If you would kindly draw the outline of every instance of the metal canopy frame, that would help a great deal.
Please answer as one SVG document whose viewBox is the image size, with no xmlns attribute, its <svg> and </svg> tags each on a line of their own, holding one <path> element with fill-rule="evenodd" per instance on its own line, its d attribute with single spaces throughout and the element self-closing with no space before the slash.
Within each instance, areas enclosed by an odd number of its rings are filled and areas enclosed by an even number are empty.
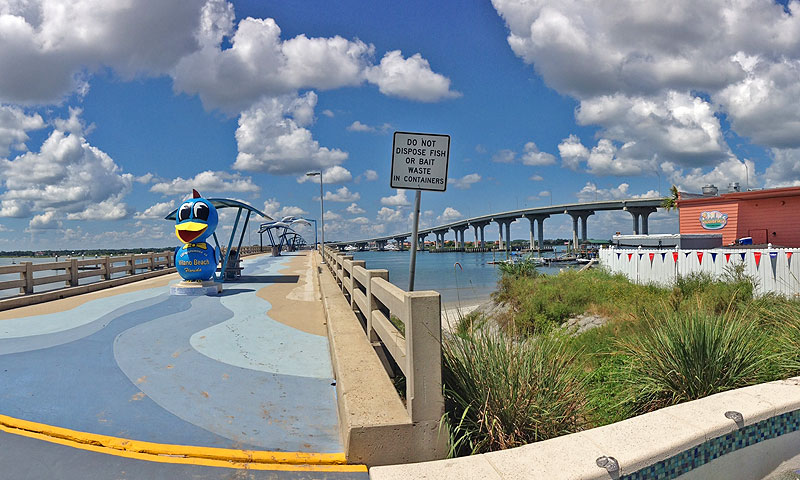
<svg viewBox="0 0 800 480">
<path fill-rule="evenodd" d="M 233 243 L 240 219 L 243 211 L 247 211 L 242 230 L 238 240 L 236 251 L 238 256 L 241 249 L 242 242 L 248 226 L 251 215 L 254 213 L 268 220 L 272 221 L 273 219 L 259 210 L 249 205 L 239 201 L 231 199 L 215 198 L 205 199 L 218 210 L 225 208 L 237 208 L 236 218 L 231 233 L 226 253 L 222 263 L 220 274 L 214 276 L 217 282 L 224 283 L 226 269 L 229 261 Z M 164 219 L 175 221 L 178 208 L 169 213 Z M 221 248 L 215 231 L 213 237 L 216 244 L 217 250 L 221 252 Z"/>
<path fill-rule="evenodd" d="M 291 228 L 292 225 L 303 225 L 311 226 L 310 222 L 304 218 L 289 216 L 278 221 L 274 221 L 261 224 L 258 232 L 262 238 L 261 243 L 263 248 L 263 233 L 267 233 L 270 243 L 272 247 L 278 247 L 279 251 L 284 245 L 295 247 L 298 245 L 298 238 L 304 242 L 301 245 L 306 243 L 302 236 Z M 275 234 L 279 238 L 276 245 Z"/>
</svg>

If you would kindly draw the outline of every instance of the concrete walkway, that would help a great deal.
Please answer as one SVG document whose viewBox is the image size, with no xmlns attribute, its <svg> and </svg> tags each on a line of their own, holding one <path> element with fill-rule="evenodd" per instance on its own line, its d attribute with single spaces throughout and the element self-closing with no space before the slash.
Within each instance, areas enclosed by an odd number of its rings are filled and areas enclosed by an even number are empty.
<svg viewBox="0 0 800 480">
<path fill-rule="evenodd" d="M 366 478 L 366 473 L 353 472 L 353 466 L 327 464 L 343 462 L 336 404 L 336 394 L 321 303 L 315 286 L 310 254 L 279 257 L 258 256 L 245 259 L 242 280 L 227 284 L 220 297 L 170 297 L 167 284 L 178 277 L 169 276 L 81 296 L 0 313 L 0 414 L 11 418 L 0 429 L 7 432 L 20 432 L 33 422 L 90 435 L 119 438 L 136 445 L 147 443 L 191 446 L 196 448 L 283 452 L 273 457 L 288 464 L 319 463 L 317 473 L 303 464 L 301 477 L 284 465 L 259 478 Z M 127 478 L 170 477 L 227 478 L 230 469 L 151 462 L 81 451 L 37 439 L 3 434 L 4 449 L 0 449 L 0 470 L 20 459 L 4 446 L 13 444 L 21 452 L 36 452 L 62 462 L 85 458 L 83 474 L 51 478 L 87 478 L 86 468 L 97 465 L 103 479 L 115 469 L 128 472 Z M 174 475 L 175 469 L 190 469 Z"/>
</svg>

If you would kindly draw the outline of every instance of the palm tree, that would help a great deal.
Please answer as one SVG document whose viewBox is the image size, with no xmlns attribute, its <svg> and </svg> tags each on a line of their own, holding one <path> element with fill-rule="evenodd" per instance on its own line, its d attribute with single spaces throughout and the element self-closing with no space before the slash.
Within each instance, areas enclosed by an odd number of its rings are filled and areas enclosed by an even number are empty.
<svg viewBox="0 0 800 480">
<path fill-rule="evenodd" d="M 670 189 L 671 196 L 665 199 L 662 204 L 662 207 L 669 211 L 677 209 L 678 205 L 677 204 L 679 197 L 679 192 L 676 186 L 673 184 Z"/>
</svg>

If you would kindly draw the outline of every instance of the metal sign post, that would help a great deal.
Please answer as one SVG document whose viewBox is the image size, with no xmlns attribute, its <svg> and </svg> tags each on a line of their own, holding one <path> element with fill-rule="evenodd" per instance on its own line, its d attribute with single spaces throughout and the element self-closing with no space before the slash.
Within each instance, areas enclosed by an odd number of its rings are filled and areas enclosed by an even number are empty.
<svg viewBox="0 0 800 480">
<path fill-rule="evenodd" d="M 421 190 L 416 190 L 413 215 L 411 251 L 409 273 L 409 292 L 414 290 L 415 271 L 416 257 L 419 240 L 418 239 L 418 230 L 421 195 Z"/>
<path fill-rule="evenodd" d="M 416 190 L 413 218 L 410 265 L 409 270 L 409 292 L 414 290 L 416 255 L 419 241 L 418 232 L 421 195 L 421 190 L 440 191 L 446 191 L 449 157 L 450 135 L 403 132 L 394 132 L 390 184 L 391 188 L 411 189 Z"/>
</svg>

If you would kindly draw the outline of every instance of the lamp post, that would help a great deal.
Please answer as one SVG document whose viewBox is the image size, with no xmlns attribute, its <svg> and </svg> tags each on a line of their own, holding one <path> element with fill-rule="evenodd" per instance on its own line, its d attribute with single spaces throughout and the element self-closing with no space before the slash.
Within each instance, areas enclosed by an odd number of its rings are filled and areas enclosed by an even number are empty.
<svg viewBox="0 0 800 480">
<path fill-rule="evenodd" d="M 322 257 L 321 264 L 324 264 L 324 214 L 323 191 L 323 181 L 322 172 L 320 171 L 318 172 L 309 172 L 305 175 L 311 177 L 316 176 L 320 176 L 320 197 L 321 219 L 321 235 L 320 254 Z"/>
</svg>

